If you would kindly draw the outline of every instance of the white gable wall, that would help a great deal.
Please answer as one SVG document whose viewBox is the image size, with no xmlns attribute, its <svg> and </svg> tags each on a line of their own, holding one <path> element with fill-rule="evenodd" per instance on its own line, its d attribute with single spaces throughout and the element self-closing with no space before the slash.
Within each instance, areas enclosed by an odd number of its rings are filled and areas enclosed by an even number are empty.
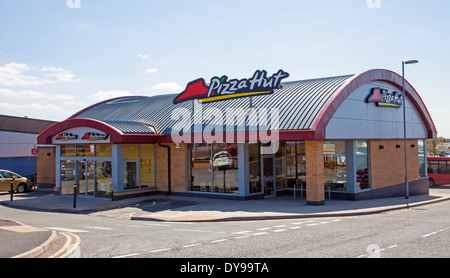
<svg viewBox="0 0 450 278">
<path fill-rule="evenodd" d="M 337 110 L 328 124 L 326 128 L 326 136 L 327 140 L 336 139 L 400 139 L 404 137 L 403 124 L 403 107 L 398 108 L 377 106 L 376 103 L 367 103 L 367 99 L 371 93 L 373 88 L 379 87 L 389 89 L 389 91 L 396 90 L 402 92 L 388 83 L 379 81 L 374 81 L 361 86 L 348 96 Z M 413 139 L 428 138 L 428 133 L 426 127 L 418 112 L 408 98 L 406 104 L 407 137 Z"/>
</svg>

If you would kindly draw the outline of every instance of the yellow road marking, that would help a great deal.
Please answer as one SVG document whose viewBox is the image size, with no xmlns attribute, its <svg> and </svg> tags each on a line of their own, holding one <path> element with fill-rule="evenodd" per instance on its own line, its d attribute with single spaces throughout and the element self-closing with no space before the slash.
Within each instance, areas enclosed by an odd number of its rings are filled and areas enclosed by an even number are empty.
<svg viewBox="0 0 450 278">
<path fill-rule="evenodd" d="M 51 258 L 64 258 L 68 256 L 74 252 L 79 246 L 81 241 L 81 239 L 78 235 L 68 232 L 58 232 L 61 234 L 65 236 L 66 237 L 66 241 L 62 248 L 57 251 L 57 252 L 50 256 L 48 257 Z M 69 250 L 67 249 L 71 246 L 72 240 L 71 236 L 75 238 L 75 242 Z M 63 254 L 61 254 L 65 251 L 67 251 Z"/>
<path fill-rule="evenodd" d="M 52 255 L 48 257 L 50 258 L 54 258 L 56 257 L 67 249 L 71 241 L 71 237 L 67 234 L 63 232 L 59 232 L 59 234 L 61 234 L 65 236 L 66 238 L 66 242 L 62 248 Z"/>
<path fill-rule="evenodd" d="M 67 233 L 73 236 L 76 240 L 71 249 L 69 250 L 64 254 L 59 257 L 60 258 L 64 258 L 68 256 L 74 252 L 79 245 L 81 241 L 80 237 L 78 235 L 71 233 Z"/>
</svg>

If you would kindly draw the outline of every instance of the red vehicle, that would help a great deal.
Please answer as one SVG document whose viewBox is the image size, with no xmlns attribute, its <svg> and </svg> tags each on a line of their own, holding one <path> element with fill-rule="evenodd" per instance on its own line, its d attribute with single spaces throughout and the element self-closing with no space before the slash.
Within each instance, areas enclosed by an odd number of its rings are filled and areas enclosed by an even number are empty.
<svg viewBox="0 0 450 278">
<path fill-rule="evenodd" d="M 427 167 L 430 186 L 442 184 L 450 184 L 450 157 L 427 157 Z"/>
</svg>

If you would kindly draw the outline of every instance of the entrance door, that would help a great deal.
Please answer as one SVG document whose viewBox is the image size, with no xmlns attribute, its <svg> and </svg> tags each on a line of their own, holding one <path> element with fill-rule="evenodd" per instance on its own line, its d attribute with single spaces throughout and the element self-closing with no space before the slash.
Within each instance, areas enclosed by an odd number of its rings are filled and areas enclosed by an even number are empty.
<svg viewBox="0 0 450 278">
<path fill-rule="evenodd" d="M 93 196 L 94 194 L 95 186 L 94 181 L 95 183 L 94 177 L 95 179 L 95 162 L 91 161 L 78 161 L 78 178 L 79 182 L 78 193 L 80 195 L 89 195 Z"/>
<path fill-rule="evenodd" d="M 275 157 L 272 153 L 271 155 L 262 155 L 262 180 L 264 187 L 264 196 L 275 196 L 275 170 L 274 172 L 275 166 Z"/>
</svg>

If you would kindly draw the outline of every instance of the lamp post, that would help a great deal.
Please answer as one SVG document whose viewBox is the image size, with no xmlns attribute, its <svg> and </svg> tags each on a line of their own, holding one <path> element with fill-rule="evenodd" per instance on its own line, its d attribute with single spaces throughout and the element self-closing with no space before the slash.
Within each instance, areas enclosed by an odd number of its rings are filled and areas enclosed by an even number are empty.
<svg viewBox="0 0 450 278">
<path fill-rule="evenodd" d="M 405 84 L 405 72 L 404 67 L 405 69 L 405 64 L 415 64 L 419 62 L 416 60 L 409 60 L 407 61 L 402 61 L 402 86 L 403 110 L 403 114 L 404 134 L 404 141 L 405 171 L 405 199 L 409 199 L 409 188 L 408 184 L 407 155 L 407 148 L 406 144 L 407 139 L 406 126 L 406 105 Z"/>
</svg>

